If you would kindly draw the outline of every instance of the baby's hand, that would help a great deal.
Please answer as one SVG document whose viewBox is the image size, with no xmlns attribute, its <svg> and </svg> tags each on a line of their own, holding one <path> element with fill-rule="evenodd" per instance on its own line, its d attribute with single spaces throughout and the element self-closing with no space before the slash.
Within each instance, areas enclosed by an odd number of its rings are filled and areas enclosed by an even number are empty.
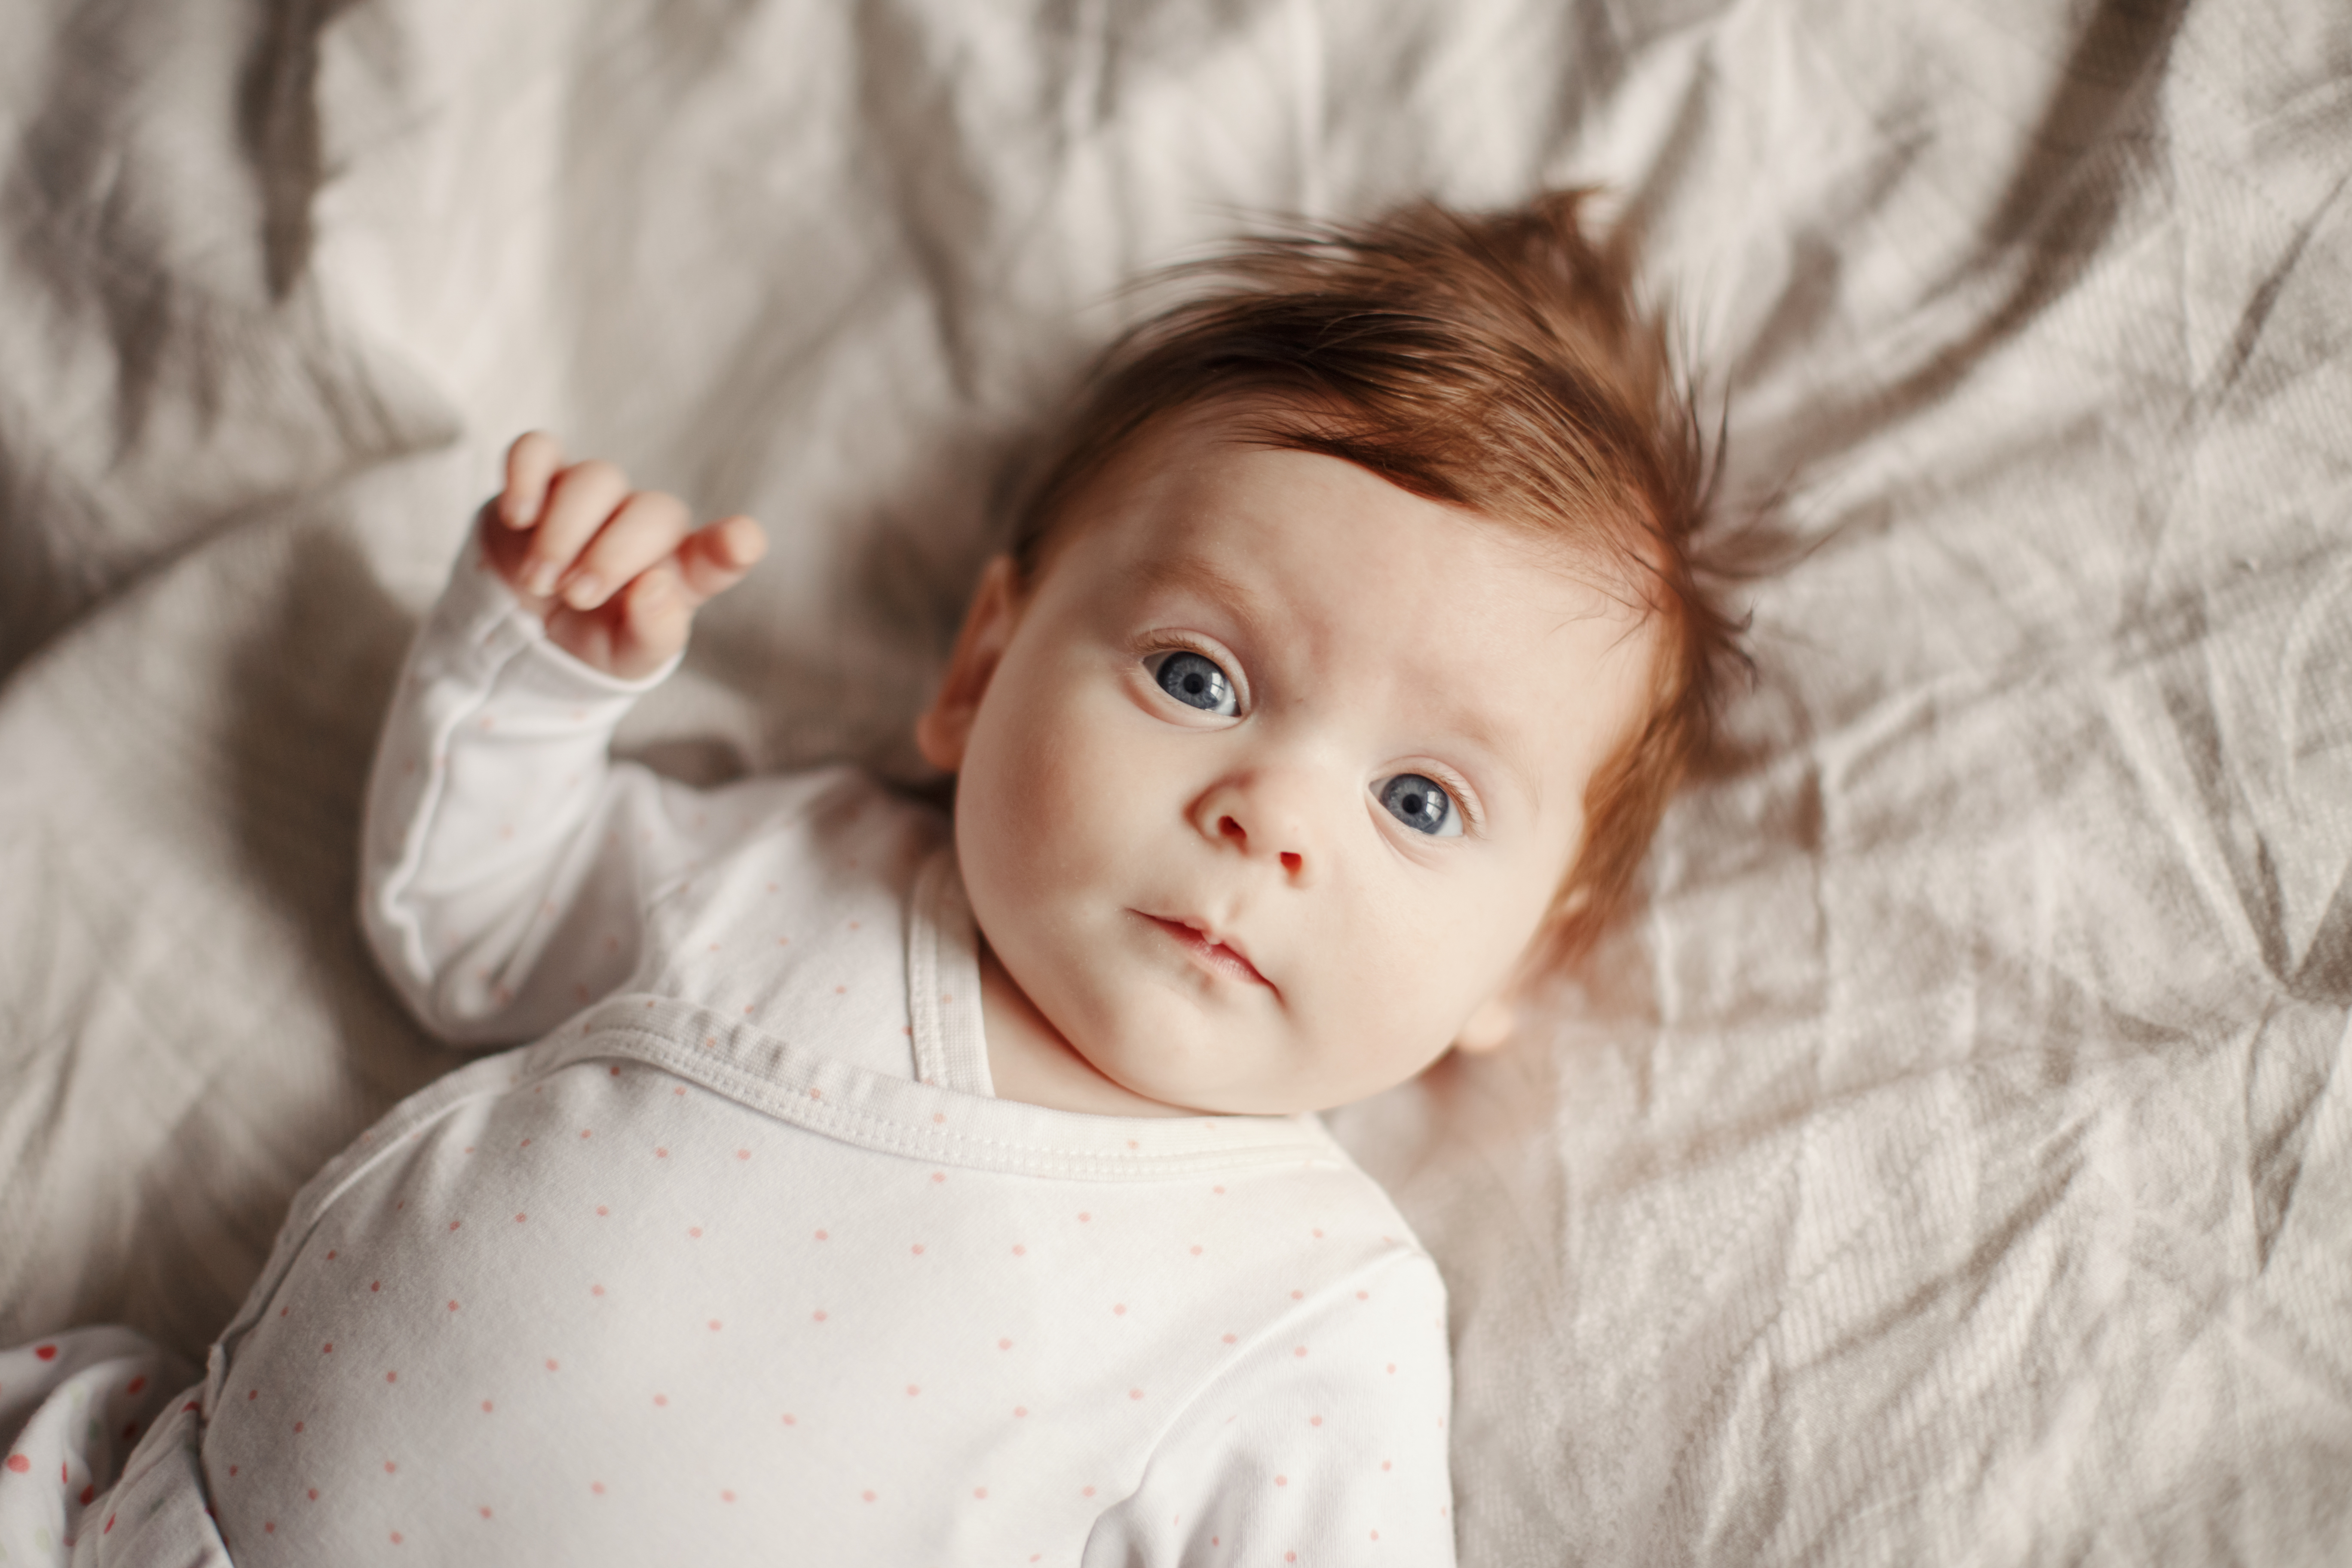
<svg viewBox="0 0 2352 1568">
<path fill-rule="evenodd" d="M 637 679 L 657 668 L 685 646 L 693 616 L 705 602 L 737 583 L 766 550 L 764 532 L 750 517 L 732 516 L 690 531 L 691 514 L 678 499 L 658 492 L 631 490 L 621 468 L 598 459 L 567 465 L 555 437 L 535 430 L 517 438 L 507 457 L 505 488 L 482 514 L 481 541 L 489 563 L 527 606 L 542 617 L 551 640 L 588 665 L 623 679 Z"/>
</svg>

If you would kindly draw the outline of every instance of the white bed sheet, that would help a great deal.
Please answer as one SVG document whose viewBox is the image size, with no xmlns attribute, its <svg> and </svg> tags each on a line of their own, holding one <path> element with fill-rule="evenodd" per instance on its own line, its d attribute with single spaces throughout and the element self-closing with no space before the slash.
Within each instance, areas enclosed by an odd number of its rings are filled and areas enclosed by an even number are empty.
<svg viewBox="0 0 2352 1568">
<path fill-rule="evenodd" d="M 0 17 L 0 1344 L 107 1321 L 198 1354 L 255 1272 L 294 1185 L 383 1106 L 447 1066 L 369 971 L 350 918 L 358 791 L 390 673 L 506 438 L 540 423 L 712 510 L 756 510 L 779 546 L 627 735 L 665 767 L 699 777 L 846 753 L 908 766 L 903 735 L 989 537 L 989 477 L 1133 302 L 1118 285 L 1267 212 L 1354 215 L 1424 192 L 1475 205 L 1589 179 L 1625 195 L 1727 419 L 1734 498 L 1773 494 L 1805 552 L 1753 585 L 1758 686 L 1733 708 L 1727 753 L 1667 818 L 1638 909 L 1507 1057 L 1462 1065 L 1334 1120 L 1437 1252 L 1454 1290 L 1459 1528 L 1465 1563 L 2321 1563 L 2352 1558 L 2352 17 L 2337 4 L 1440 3 L 614 4 L 26 5 Z"/>
</svg>

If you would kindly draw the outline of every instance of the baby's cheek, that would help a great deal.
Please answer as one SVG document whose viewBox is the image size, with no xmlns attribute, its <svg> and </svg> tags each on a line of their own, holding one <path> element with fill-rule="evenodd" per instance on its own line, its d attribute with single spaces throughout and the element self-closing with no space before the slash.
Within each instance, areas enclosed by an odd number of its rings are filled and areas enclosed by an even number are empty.
<svg viewBox="0 0 2352 1568">
<path fill-rule="evenodd" d="M 1323 1036 L 1317 1056 L 1327 1066 L 1316 1099 L 1325 1105 L 1343 1103 L 1372 1095 L 1412 1078 L 1441 1049 L 1447 1032 L 1433 1002 L 1433 981 L 1410 960 L 1389 963 L 1363 963 L 1339 979 L 1331 1014 L 1318 1033 Z"/>
<path fill-rule="evenodd" d="M 1031 692 L 989 717 L 995 721 L 977 733 L 958 793 L 958 849 L 976 915 L 990 942 L 1032 991 L 1054 988 L 1041 968 L 1062 960 L 1085 939 L 1082 928 L 1093 905 L 1116 897 L 1109 885 L 1123 859 L 1130 861 L 1142 848 L 1131 826 L 1119 819 L 1127 795 L 1122 771 L 1086 739 L 1082 715 L 1047 693 Z"/>
<path fill-rule="evenodd" d="M 1325 1049 L 1351 1078 L 1349 1098 L 1363 1098 L 1411 1079 L 1444 1051 L 1464 1021 L 1501 981 L 1525 939 L 1512 940 L 1513 919 L 1507 894 L 1499 889 L 1462 889 L 1460 898 L 1440 899 L 1425 889 L 1364 890 L 1351 934 L 1331 944 L 1335 956 L 1323 985 L 1328 1005 Z"/>
</svg>

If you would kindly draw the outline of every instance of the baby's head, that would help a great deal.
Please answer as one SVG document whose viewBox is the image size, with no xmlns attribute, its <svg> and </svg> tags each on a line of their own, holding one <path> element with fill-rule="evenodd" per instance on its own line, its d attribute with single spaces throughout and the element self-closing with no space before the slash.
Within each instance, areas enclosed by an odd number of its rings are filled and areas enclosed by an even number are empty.
<svg viewBox="0 0 2352 1568">
<path fill-rule="evenodd" d="M 1225 287 L 1149 321 L 1112 350 L 1032 493 L 1010 554 L 990 564 L 919 741 L 932 763 L 957 773 L 957 850 L 978 927 L 1002 972 L 1085 1064 L 1146 1100 L 1199 1111 L 1286 1112 L 1338 1105 L 1403 1081 L 1446 1050 L 1499 1042 L 1517 992 L 1590 942 L 1628 888 L 1669 792 L 1701 742 L 1731 626 L 1695 586 L 1687 549 L 1704 489 L 1697 438 L 1655 322 L 1634 309 L 1625 252 L 1588 243 L 1570 193 L 1498 216 L 1469 218 L 1424 205 L 1328 237 L 1255 242 L 1211 268 Z"/>
</svg>

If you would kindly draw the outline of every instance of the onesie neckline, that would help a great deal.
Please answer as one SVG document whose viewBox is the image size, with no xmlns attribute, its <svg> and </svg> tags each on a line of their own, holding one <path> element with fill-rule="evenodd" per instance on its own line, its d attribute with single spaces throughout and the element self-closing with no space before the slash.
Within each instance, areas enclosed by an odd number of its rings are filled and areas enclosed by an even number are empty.
<svg viewBox="0 0 2352 1568">
<path fill-rule="evenodd" d="M 1159 1180 L 1197 1172 L 1280 1164 L 1348 1168 L 1353 1166 L 1316 1117 L 1223 1115 L 1132 1118 L 1075 1112 L 994 1098 L 987 1065 L 974 928 L 950 846 L 941 846 L 920 868 L 908 902 L 906 978 L 913 1048 L 909 1077 L 879 1073 L 681 997 L 625 992 L 597 1005 L 530 1049 L 527 1074 L 537 1075 L 585 1060 L 619 1058 L 645 1062 L 790 1123 L 853 1143 L 961 1167 L 1091 1180 Z"/>
</svg>

